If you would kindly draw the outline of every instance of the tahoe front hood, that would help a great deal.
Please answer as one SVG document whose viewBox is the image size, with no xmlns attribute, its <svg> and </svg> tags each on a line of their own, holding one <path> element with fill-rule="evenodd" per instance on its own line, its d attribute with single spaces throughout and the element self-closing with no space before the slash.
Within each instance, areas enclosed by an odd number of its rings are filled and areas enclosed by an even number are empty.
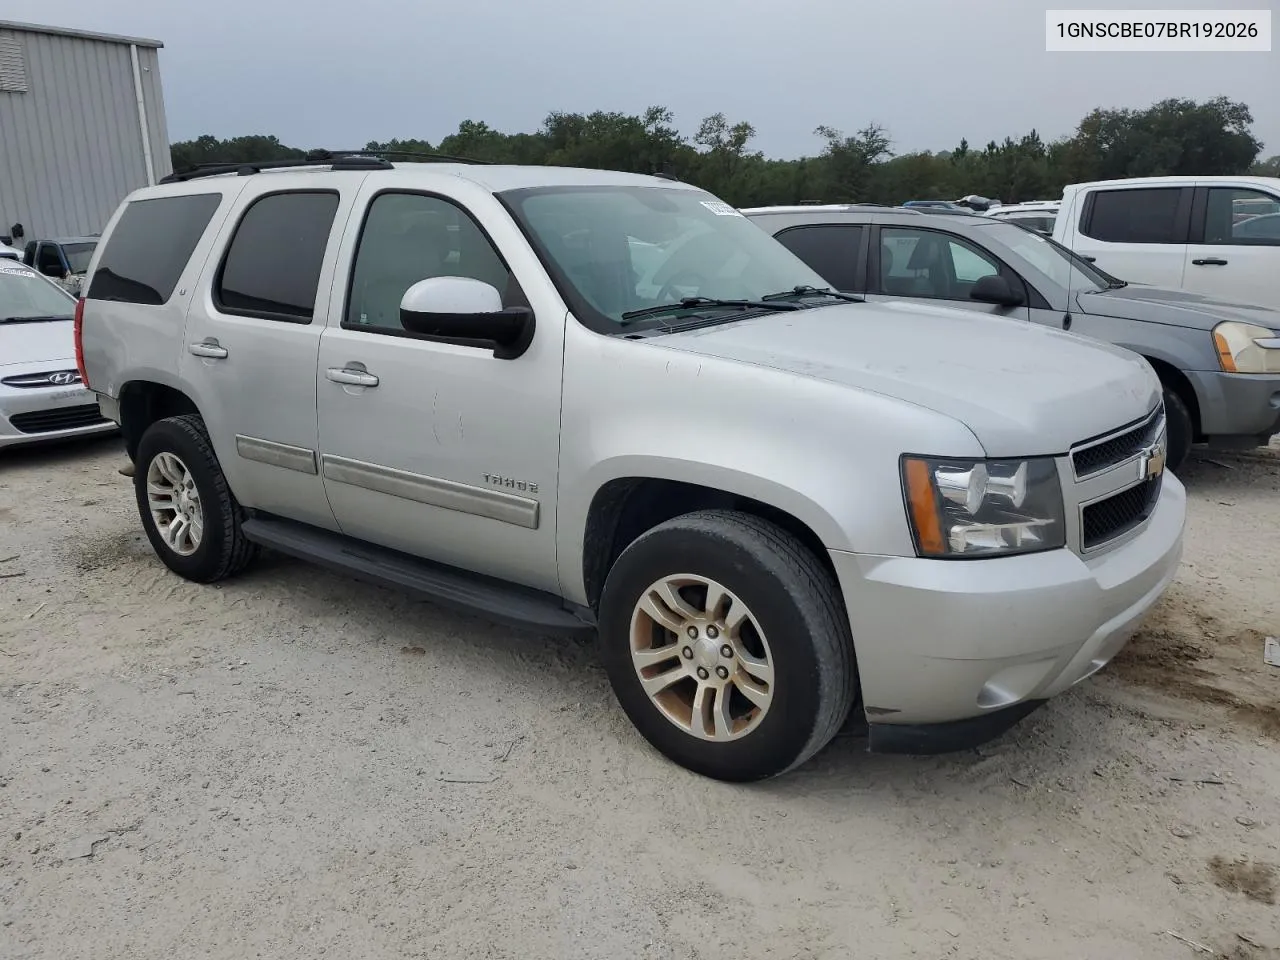
<svg viewBox="0 0 1280 960">
<path fill-rule="evenodd" d="M 72 319 L 62 320 L 16 321 L 0 322 L 0 371 L 7 365 L 47 362 L 64 363 L 68 369 L 75 368 L 74 325 Z"/>
<path fill-rule="evenodd" d="M 1158 403 L 1161 387 L 1144 359 L 1127 350 L 1030 323 L 955 309 L 899 301 L 840 305 L 773 314 L 658 338 L 658 342 L 690 353 L 755 364 L 881 394 L 934 410 L 966 424 L 992 458 L 1064 453 L 1072 445 L 1142 417 Z"/>
</svg>

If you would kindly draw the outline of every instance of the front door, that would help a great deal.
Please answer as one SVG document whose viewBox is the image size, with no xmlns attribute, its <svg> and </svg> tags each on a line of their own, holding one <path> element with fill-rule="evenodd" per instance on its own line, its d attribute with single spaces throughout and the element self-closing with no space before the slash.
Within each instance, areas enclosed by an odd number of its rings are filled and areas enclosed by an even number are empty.
<svg viewBox="0 0 1280 960">
<path fill-rule="evenodd" d="M 908 299 L 1024 321 L 1030 319 L 1028 306 L 1007 307 L 973 300 L 969 295 L 975 283 L 986 275 L 1002 275 L 1017 289 L 1026 287 L 1021 278 L 989 253 L 957 236 L 930 229 L 882 226 L 878 230 L 878 238 L 872 238 L 867 299 L 876 300 Z"/>
<path fill-rule="evenodd" d="M 321 340 L 317 383 L 322 475 L 340 530 L 351 536 L 429 559 L 548 591 L 557 590 L 555 522 L 564 312 L 525 298 L 524 289 L 539 286 L 531 253 L 508 236 L 506 257 L 441 178 L 442 192 L 382 191 L 371 197 L 358 237 L 344 245 L 346 287 L 335 287 L 330 323 Z M 404 292 L 415 282 L 440 275 L 478 279 L 497 287 L 507 305 L 530 303 L 536 313 L 536 334 L 529 350 L 514 360 L 496 359 L 491 348 L 421 338 L 401 327 L 398 310 Z"/>
<path fill-rule="evenodd" d="M 1259 190 L 1227 187 L 1197 188 L 1193 210 L 1192 241 L 1187 248 L 1184 285 L 1187 290 L 1228 301 L 1240 301 L 1280 309 L 1280 197 Z"/>
</svg>

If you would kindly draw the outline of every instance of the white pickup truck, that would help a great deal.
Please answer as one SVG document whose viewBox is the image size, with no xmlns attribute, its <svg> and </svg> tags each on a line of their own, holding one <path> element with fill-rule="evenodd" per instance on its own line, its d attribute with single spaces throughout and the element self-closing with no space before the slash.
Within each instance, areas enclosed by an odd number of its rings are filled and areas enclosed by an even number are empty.
<svg viewBox="0 0 1280 960">
<path fill-rule="evenodd" d="M 1214 300 L 1250 303 L 1280 309 L 1280 178 L 1243 176 L 1235 177 L 1159 177 L 1104 181 L 1066 186 L 1052 238 L 1124 281 L 1186 291 Z"/>
</svg>

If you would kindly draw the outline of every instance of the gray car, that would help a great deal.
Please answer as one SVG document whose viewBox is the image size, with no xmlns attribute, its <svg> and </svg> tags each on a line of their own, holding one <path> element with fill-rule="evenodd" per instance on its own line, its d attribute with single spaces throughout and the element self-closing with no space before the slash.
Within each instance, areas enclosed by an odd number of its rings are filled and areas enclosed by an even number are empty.
<svg viewBox="0 0 1280 960">
<path fill-rule="evenodd" d="M 114 431 L 115 425 L 102 415 L 95 396 L 84 387 L 75 359 L 73 324 L 76 300 L 59 286 L 25 265 L 6 259 L 0 260 L 0 447 Z"/>
<path fill-rule="evenodd" d="M 759 207 L 742 211 L 839 289 L 864 295 L 870 300 L 914 299 L 1042 324 L 1101 339 L 1135 351 L 1147 359 L 1163 382 L 1169 433 L 1169 465 L 1180 465 L 1194 442 L 1237 448 L 1265 444 L 1280 428 L 1280 317 L 1265 308 L 1216 300 L 1202 295 L 1125 282 L 1106 273 L 1048 238 L 1017 225 L 988 217 L 940 217 L 899 208 L 842 206 Z"/>
</svg>

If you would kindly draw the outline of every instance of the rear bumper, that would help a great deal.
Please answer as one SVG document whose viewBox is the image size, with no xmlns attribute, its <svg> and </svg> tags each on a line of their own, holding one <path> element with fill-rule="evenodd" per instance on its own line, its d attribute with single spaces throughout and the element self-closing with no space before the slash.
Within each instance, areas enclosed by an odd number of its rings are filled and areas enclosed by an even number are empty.
<svg viewBox="0 0 1280 960">
<path fill-rule="evenodd" d="M 1271 374 L 1261 375 L 1231 374 L 1213 371 L 1209 372 L 1190 372 L 1186 374 L 1195 389 L 1199 403 L 1202 433 L 1211 441 L 1216 437 L 1238 437 L 1267 438 L 1280 432 L 1280 375 Z"/>
<path fill-rule="evenodd" d="M 970 561 L 944 561 L 831 552 L 850 618 L 867 720 L 881 743 L 914 742 L 931 732 L 944 740 L 956 731 L 930 730 L 928 726 L 986 718 L 1055 696 L 1105 666 L 1124 645 L 1173 578 L 1181 558 L 1186 492 L 1176 477 L 1167 474 L 1158 504 L 1141 532 L 1113 550 L 1087 560 L 1066 549 L 1019 557 Z M 988 724 L 969 723 L 964 730 L 1002 729 L 997 719 Z M 916 734 L 876 728 L 900 725 L 922 727 Z"/>
</svg>

